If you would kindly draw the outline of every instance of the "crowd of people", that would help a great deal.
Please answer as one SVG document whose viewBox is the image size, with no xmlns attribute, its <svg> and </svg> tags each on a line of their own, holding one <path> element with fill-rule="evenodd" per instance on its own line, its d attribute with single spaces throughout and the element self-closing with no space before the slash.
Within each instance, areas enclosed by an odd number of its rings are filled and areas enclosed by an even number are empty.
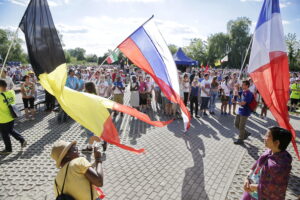
<svg viewBox="0 0 300 200">
<path fill-rule="evenodd" d="M 209 116 L 220 115 L 220 117 L 235 116 L 234 124 L 239 131 L 239 138 L 233 143 L 241 145 L 252 134 L 246 131 L 247 118 L 253 113 L 262 119 L 266 119 L 268 109 L 250 77 L 240 79 L 239 70 L 225 69 L 213 69 L 189 68 L 185 72 L 178 70 L 178 77 L 180 89 L 180 95 L 184 103 L 188 108 L 193 118 L 205 118 Z M 123 105 L 125 92 L 130 92 L 129 105 L 145 113 L 154 110 L 171 118 L 180 118 L 181 114 L 178 105 L 170 101 L 164 94 L 159 87 L 148 74 L 136 67 L 125 66 L 124 68 L 114 65 L 105 65 L 100 68 L 96 66 L 70 66 L 65 86 L 78 91 L 85 92 L 111 99 Z M 103 186 L 103 172 L 101 164 L 101 154 L 94 142 L 101 144 L 105 153 L 107 144 L 96 137 L 90 131 L 85 129 L 88 139 L 87 147 L 81 152 L 92 153 L 94 149 L 95 161 L 94 166 L 85 159 L 79 157 L 76 142 L 71 143 L 59 141 L 54 144 L 51 155 L 60 170 L 55 180 L 57 191 L 57 196 L 65 192 L 82 199 L 97 199 L 102 193 L 98 187 Z M 2 72 L 0 83 L 0 129 L 6 149 L 0 153 L 6 155 L 12 153 L 12 147 L 10 139 L 10 135 L 20 142 L 22 148 L 28 143 L 14 128 L 14 118 L 10 115 L 9 104 L 14 104 L 16 100 L 14 90 L 19 90 L 23 101 L 25 113 L 25 120 L 35 120 L 35 101 L 37 97 L 37 90 L 39 84 L 30 66 L 22 66 L 18 67 L 9 67 Z M 272 188 L 273 186 L 266 173 L 280 173 L 284 175 L 284 179 L 278 180 L 282 185 L 277 189 L 282 193 L 286 188 L 291 162 L 291 158 L 286 149 L 291 140 L 291 134 L 287 131 L 277 127 L 270 128 L 265 138 L 265 144 L 269 150 L 264 153 L 252 168 L 245 182 L 244 188 L 245 192 L 243 199 L 256 199 L 258 195 L 267 197 L 276 193 Z M 289 111 L 296 111 L 300 102 L 300 73 L 291 73 L 291 85 Z M 50 112 L 55 110 L 59 106 L 52 95 L 45 91 L 45 111 Z M 277 171 L 267 171 L 263 166 L 272 158 L 282 164 Z M 73 184 L 65 183 L 68 173 L 76 174 Z M 249 106 L 254 100 L 261 104 L 260 115 L 256 111 L 256 107 Z M 77 193 L 82 185 L 89 186 L 84 189 L 91 193 Z M 60 108 L 60 115 L 64 121 L 68 119 L 67 114 Z M 123 113 L 114 112 L 113 117 L 123 117 Z M 220 112 L 217 112 L 216 105 L 217 101 L 221 102 Z M 276 200 L 276 195 L 271 197 Z M 264 191 L 273 191 L 268 193 Z"/>
</svg>

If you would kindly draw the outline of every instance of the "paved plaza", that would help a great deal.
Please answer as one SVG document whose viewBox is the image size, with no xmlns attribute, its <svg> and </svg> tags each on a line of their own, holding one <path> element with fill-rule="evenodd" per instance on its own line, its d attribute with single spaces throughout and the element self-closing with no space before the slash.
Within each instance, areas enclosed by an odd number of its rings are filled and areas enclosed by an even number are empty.
<svg viewBox="0 0 300 200">
<path fill-rule="evenodd" d="M 233 138 L 237 136 L 237 131 L 233 126 L 234 116 L 220 116 L 219 109 L 216 116 L 210 116 L 198 119 L 193 119 L 191 127 L 187 133 L 183 133 L 183 124 L 181 120 L 177 120 L 168 126 L 161 128 L 153 127 L 127 115 L 122 118 L 118 116 L 115 120 L 116 125 L 123 143 L 138 148 L 145 148 L 147 153 L 139 155 L 111 146 L 110 145 L 103 164 L 104 170 L 104 190 L 107 200 L 144 200 L 148 199 L 167 200 L 232 200 L 239 199 L 242 194 L 243 180 L 253 163 L 264 150 L 263 138 L 266 128 L 276 124 L 270 114 L 268 120 L 263 120 L 253 116 L 249 119 L 248 128 L 252 135 L 243 146 L 233 145 Z M 13 139 L 13 154 L 0 157 L 0 200 L 20 199 L 25 200 L 54 200 L 54 188 L 53 190 L 54 177 L 57 172 L 54 161 L 50 157 L 51 146 L 56 140 L 78 141 L 79 147 L 84 149 L 86 142 L 86 135 L 82 127 L 75 122 L 71 120 L 63 124 L 58 124 L 55 113 L 50 113 L 39 112 L 34 122 L 30 121 L 25 122 L 21 118 L 17 123 L 16 127 L 28 141 L 28 146 L 21 152 L 19 143 Z M 295 154 L 290 144 L 288 151 L 293 155 L 293 166 L 286 199 L 295 200 L 300 196 L 300 162 L 296 160 Z M 300 137 L 300 116 L 291 116 L 291 122 Z M 168 120 L 169 118 L 160 115 L 155 110 L 148 113 L 153 120 Z M 129 98 L 127 93 L 125 99 L 127 103 Z M 0 148 L 4 147 L 0 140 Z M 88 156 L 89 161 L 94 159 Z M 299 148 L 300 143 L 298 138 Z"/>
</svg>

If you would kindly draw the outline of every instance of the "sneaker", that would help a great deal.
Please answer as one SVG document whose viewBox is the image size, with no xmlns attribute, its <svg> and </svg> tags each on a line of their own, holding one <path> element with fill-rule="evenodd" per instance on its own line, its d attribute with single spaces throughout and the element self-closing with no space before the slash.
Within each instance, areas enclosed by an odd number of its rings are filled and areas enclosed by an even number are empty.
<svg viewBox="0 0 300 200">
<path fill-rule="evenodd" d="M 213 115 L 215 115 L 215 112 L 210 113 Z"/>
<path fill-rule="evenodd" d="M 21 148 L 25 148 L 27 145 L 27 141 L 25 139 L 22 143 L 21 141 Z"/>
<path fill-rule="evenodd" d="M 249 132 L 247 132 L 247 134 L 245 138 L 246 139 L 252 134 Z"/>
<path fill-rule="evenodd" d="M 222 115 L 225 113 L 221 112 L 221 116 Z"/>
<path fill-rule="evenodd" d="M 208 116 L 206 112 L 203 113 L 204 116 Z"/>
<path fill-rule="evenodd" d="M 234 144 L 239 145 L 243 145 L 244 144 L 243 140 L 239 139 L 235 141 Z"/>
<path fill-rule="evenodd" d="M 0 151 L 0 155 L 10 155 L 8 154 L 12 153 L 12 151 L 2 150 L 4 151 Z"/>
<path fill-rule="evenodd" d="M 200 118 L 200 116 L 198 115 L 194 116 L 197 118 Z"/>
<path fill-rule="evenodd" d="M 91 148 L 86 147 L 86 148 L 81 150 L 82 152 L 87 153 L 92 153 L 93 149 Z"/>
<path fill-rule="evenodd" d="M 121 113 L 121 117 L 125 116 L 123 115 L 125 114 Z"/>
</svg>

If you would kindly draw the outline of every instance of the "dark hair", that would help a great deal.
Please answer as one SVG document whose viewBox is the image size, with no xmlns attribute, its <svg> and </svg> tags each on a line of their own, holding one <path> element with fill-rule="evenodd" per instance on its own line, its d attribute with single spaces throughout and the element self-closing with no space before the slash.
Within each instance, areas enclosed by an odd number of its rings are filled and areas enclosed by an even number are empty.
<svg viewBox="0 0 300 200">
<path fill-rule="evenodd" d="M 272 133 L 273 141 L 275 141 L 279 140 L 280 144 L 279 145 L 279 149 L 282 151 L 286 150 L 286 149 L 291 141 L 292 137 L 292 136 L 291 132 L 285 129 L 278 127 L 273 127 L 269 128 L 271 135 Z"/>
<path fill-rule="evenodd" d="M 0 87 L 2 87 L 6 88 L 7 86 L 7 84 L 5 80 L 0 79 Z"/>
<path fill-rule="evenodd" d="M 31 77 L 27 75 L 26 74 L 23 78 L 24 83 L 26 80 L 26 78 L 30 78 Z"/>
<path fill-rule="evenodd" d="M 242 83 L 248 86 L 249 87 L 250 86 L 250 82 L 247 80 L 243 81 Z"/>
<path fill-rule="evenodd" d="M 85 83 L 85 92 L 93 94 L 97 94 L 96 91 L 95 84 L 92 82 L 89 82 Z"/>
<path fill-rule="evenodd" d="M 210 75 L 207 73 L 203 76 L 206 77 Z"/>
</svg>

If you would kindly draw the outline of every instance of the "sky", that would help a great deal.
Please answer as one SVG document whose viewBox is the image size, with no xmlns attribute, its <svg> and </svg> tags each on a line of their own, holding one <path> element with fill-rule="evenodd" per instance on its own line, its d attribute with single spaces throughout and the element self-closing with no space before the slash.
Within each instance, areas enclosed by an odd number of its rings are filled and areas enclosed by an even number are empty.
<svg viewBox="0 0 300 200">
<path fill-rule="evenodd" d="M 250 18 L 252 22 L 251 32 L 253 31 L 261 9 L 263 0 L 48 0 L 53 19 L 57 29 L 63 36 L 63 41 L 65 49 L 80 47 L 85 48 L 88 54 L 94 54 L 101 56 L 109 49 L 114 49 L 146 20 L 153 15 L 157 25 L 168 44 L 174 44 L 181 47 L 187 46 L 192 38 L 197 38 L 206 39 L 211 34 L 227 31 L 226 25 L 228 21 L 243 16 Z M 29 0 L 0 0 L 0 27 L 15 31 L 23 15 L 28 4 Z M 299 40 L 300 38 L 300 0 L 280 0 L 281 13 L 283 21 L 285 34 L 290 33 L 296 33 Z M 23 34 L 20 30 L 18 33 L 19 37 L 24 38 Z"/>
</svg>

